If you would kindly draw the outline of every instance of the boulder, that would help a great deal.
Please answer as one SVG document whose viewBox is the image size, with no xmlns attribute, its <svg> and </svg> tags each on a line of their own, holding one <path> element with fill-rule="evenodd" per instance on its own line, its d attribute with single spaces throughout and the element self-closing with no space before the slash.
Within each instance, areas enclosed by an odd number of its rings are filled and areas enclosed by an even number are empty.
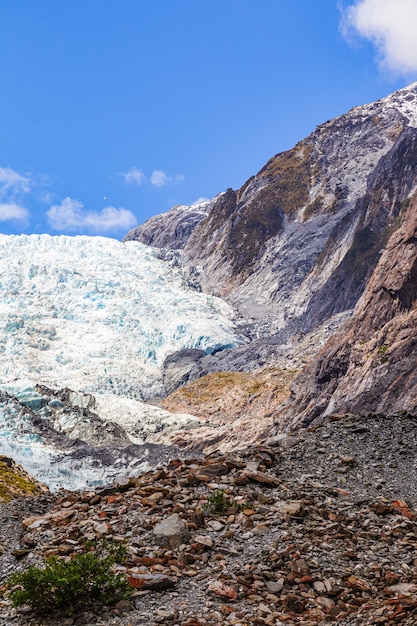
<svg viewBox="0 0 417 626">
<path fill-rule="evenodd" d="M 153 531 L 157 544 L 163 546 L 169 545 L 172 548 L 177 548 L 182 544 L 190 542 L 190 534 L 186 526 L 178 514 L 172 514 L 172 515 L 163 520 L 154 527 Z"/>
</svg>

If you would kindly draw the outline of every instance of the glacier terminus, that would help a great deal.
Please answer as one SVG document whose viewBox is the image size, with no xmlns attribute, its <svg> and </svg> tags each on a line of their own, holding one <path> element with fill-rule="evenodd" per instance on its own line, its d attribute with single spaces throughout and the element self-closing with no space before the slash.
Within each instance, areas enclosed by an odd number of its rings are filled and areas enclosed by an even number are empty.
<svg viewBox="0 0 417 626">
<path fill-rule="evenodd" d="M 143 469 L 152 454 L 162 454 L 162 447 L 145 444 L 153 432 L 177 424 L 194 424 L 199 421 L 190 415 L 173 415 L 144 401 L 162 393 L 162 366 L 167 356 L 182 349 L 196 349 L 208 354 L 239 345 L 244 340 L 236 330 L 233 309 L 221 299 L 200 292 L 172 258 L 164 259 L 158 250 L 135 241 L 123 242 L 103 237 L 31 235 L 8 236 L 2 235 L 0 239 L 0 354 L 0 454 L 10 455 L 28 471 L 51 487 L 85 488 L 88 484 L 96 485 L 130 472 L 139 465 Z"/>
</svg>

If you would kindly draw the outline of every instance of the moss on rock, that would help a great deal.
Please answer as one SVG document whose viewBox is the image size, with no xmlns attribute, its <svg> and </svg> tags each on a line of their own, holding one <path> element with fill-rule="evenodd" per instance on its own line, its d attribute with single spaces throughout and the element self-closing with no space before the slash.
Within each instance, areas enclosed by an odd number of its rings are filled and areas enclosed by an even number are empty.
<svg viewBox="0 0 417 626">
<path fill-rule="evenodd" d="M 0 503 L 9 501 L 17 497 L 35 495 L 46 492 L 47 488 L 30 476 L 17 464 L 10 458 L 6 456 L 0 456 Z"/>
</svg>

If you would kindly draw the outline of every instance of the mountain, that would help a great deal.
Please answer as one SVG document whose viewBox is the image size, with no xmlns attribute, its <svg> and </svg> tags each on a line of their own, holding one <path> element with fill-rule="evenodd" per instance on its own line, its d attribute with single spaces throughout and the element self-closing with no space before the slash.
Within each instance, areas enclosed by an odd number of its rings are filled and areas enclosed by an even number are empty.
<svg viewBox="0 0 417 626">
<path fill-rule="evenodd" d="M 280 401 L 268 406 L 268 416 L 273 415 L 278 429 L 309 423 L 330 412 L 415 410 L 414 349 L 414 324 L 415 282 L 413 229 L 417 180 L 417 82 L 377 102 L 358 107 L 339 117 L 323 124 L 289 151 L 276 155 L 238 190 L 227 189 L 206 205 L 207 214 L 187 226 L 188 237 L 164 238 L 164 247 L 181 250 L 182 264 L 205 291 L 222 297 L 237 310 L 241 327 L 251 342 L 214 355 L 205 356 L 190 366 L 188 380 L 199 378 L 196 384 L 203 388 L 205 374 L 231 370 L 253 373 L 269 367 L 302 371 L 293 386 L 291 397 L 283 412 Z M 135 236 L 146 244 L 156 240 L 167 219 L 177 233 L 187 211 L 179 207 L 135 230 Z M 198 415 L 199 409 L 190 398 L 191 411 Z M 176 357 L 171 354 L 170 367 Z"/>
<path fill-rule="evenodd" d="M 360 107 L 322 125 L 291 150 L 277 155 L 238 190 L 229 189 L 210 200 L 174 208 L 128 233 L 123 242 L 94 237 L 0 236 L 0 501 L 0 584 L 10 572 L 41 564 L 48 555 L 69 558 L 91 549 L 91 542 L 113 539 L 126 545 L 127 560 L 116 569 L 137 589 L 130 600 L 65 619 L 69 623 L 125 624 L 129 623 L 246 624 L 417 624 L 416 546 L 417 310 L 417 83 L 378 102 Z M 3 595 L 0 624 L 37 622 L 27 606 L 17 611 Z M 32 480 L 16 461 L 38 479 Z M 53 613 L 44 623 L 57 623 Z"/>
<path fill-rule="evenodd" d="M 0 435 L 0 453 L 15 460 L 48 487 L 87 488 L 140 472 L 172 458 L 220 449 L 231 450 L 291 429 L 320 423 L 333 413 L 416 413 L 415 344 L 417 280 L 417 82 L 377 102 L 359 107 L 321 126 L 290 150 L 275 156 L 238 190 L 227 189 L 212 199 L 176 207 L 128 233 L 123 242 L 98 237 L 0 236 Z"/>
</svg>

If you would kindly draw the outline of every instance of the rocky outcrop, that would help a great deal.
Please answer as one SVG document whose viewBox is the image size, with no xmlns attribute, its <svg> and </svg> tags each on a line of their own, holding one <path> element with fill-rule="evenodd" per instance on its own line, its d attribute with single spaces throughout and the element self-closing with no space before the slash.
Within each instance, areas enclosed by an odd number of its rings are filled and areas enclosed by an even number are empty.
<svg viewBox="0 0 417 626">
<path fill-rule="evenodd" d="M 4 455 L 0 455 L 0 503 L 7 502 L 17 497 L 38 495 L 42 493 L 48 493 L 47 487 L 32 477 L 19 465 L 12 459 Z"/>
<path fill-rule="evenodd" d="M 164 362 L 163 367 L 163 380 L 165 391 L 169 394 L 180 386 L 182 386 L 191 380 L 198 378 L 201 374 L 201 368 L 199 364 L 201 360 L 205 355 L 205 351 L 193 349 L 183 349 L 167 357 Z"/>
<path fill-rule="evenodd" d="M 417 337 L 417 192 L 409 201 L 403 204 L 399 218 L 401 225 L 391 236 L 384 250 L 351 320 L 337 333 L 294 383 L 291 399 L 285 409 L 276 416 L 277 426 L 286 428 L 320 422 L 329 414 L 343 412 L 378 413 L 405 410 L 417 415 L 417 371 L 416 367 Z"/>
<path fill-rule="evenodd" d="M 229 190 L 217 200 L 207 218 L 199 223 L 191 235 L 184 249 L 185 262 L 200 267 L 200 281 L 203 289 L 226 297 L 248 321 L 253 320 L 258 333 L 269 336 L 283 329 L 309 331 L 333 315 L 354 308 L 397 221 L 402 205 L 417 183 L 417 174 L 413 165 L 416 159 L 417 85 L 372 105 L 357 108 L 338 118 L 324 124 L 289 151 L 273 157 L 260 172 L 237 191 Z M 407 115 L 411 106 L 415 115 Z"/>
<path fill-rule="evenodd" d="M 182 449 L 210 453 L 215 450 L 232 451 L 236 449 L 237 442 L 243 447 L 268 436 L 273 426 L 272 417 L 277 407 L 282 405 L 289 394 L 289 384 L 296 372 L 290 369 L 267 368 L 252 373 L 244 372 L 221 372 L 208 374 L 176 390 L 161 403 L 162 407 L 175 413 L 186 412 L 193 414 L 201 420 L 190 429 L 179 428 L 175 431 L 162 432 L 153 436 L 152 441 L 172 444 Z"/>
<path fill-rule="evenodd" d="M 146 244 L 161 248 L 168 248 L 173 250 L 183 248 L 186 242 L 193 231 L 200 221 L 207 217 L 215 200 L 202 200 L 190 206 L 179 205 L 174 207 L 166 213 L 152 217 L 145 224 L 141 225 L 130 231 L 125 237 L 123 241 L 136 240 Z"/>
</svg>

